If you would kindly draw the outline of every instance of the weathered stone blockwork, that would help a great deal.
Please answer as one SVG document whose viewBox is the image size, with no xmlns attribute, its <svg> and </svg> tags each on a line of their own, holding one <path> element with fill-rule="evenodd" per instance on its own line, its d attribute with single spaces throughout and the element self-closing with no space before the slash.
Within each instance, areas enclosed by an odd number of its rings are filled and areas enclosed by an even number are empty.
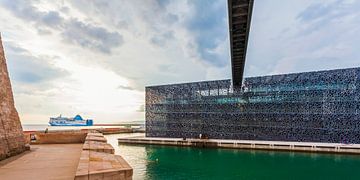
<svg viewBox="0 0 360 180">
<path fill-rule="evenodd" d="M 2 47 L 1 35 L 0 38 L 0 160 L 4 159 L 11 156 L 18 154 L 26 150 L 25 145 L 25 141 L 23 132 L 19 117 L 14 105 L 14 101 L 13 96 L 11 85 L 9 77 L 5 58 L 3 46 Z"/>
</svg>

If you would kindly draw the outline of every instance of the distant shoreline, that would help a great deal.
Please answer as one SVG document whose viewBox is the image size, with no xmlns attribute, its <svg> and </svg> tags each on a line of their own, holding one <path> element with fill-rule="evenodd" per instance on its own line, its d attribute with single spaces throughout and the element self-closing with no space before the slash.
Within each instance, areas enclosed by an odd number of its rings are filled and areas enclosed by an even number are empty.
<svg viewBox="0 0 360 180">
<path fill-rule="evenodd" d="M 50 130 L 73 130 L 90 129 L 98 129 L 103 127 L 106 128 L 114 128 L 125 127 L 126 125 L 137 126 L 141 126 L 141 124 L 137 124 L 133 123 L 131 124 L 96 124 L 93 126 L 51 126 L 48 124 L 22 124 L 23 130 L 24 131 L 43 131 L 47 129 Z"/>
</svg>

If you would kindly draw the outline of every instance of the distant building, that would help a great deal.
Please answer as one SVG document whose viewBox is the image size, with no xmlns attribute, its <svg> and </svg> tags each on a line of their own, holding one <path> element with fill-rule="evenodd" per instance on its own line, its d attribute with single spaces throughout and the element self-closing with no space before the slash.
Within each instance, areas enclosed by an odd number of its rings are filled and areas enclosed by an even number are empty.
<svg viewBox="0 0 360 180">
<path fill-rule="evenodd" d="M 360 143 L 360 105 L 359 101 L 360 93 L 360 68 L 346 69 L 270 76 L 246 78 L 242 90 L 233 93 L 230 80 L 213 81 L 146 87 L 146 136 L 155 137 L 199 137 L 199 134 L 204 134 L 210 138 L 227 139 L 260 140 L 287 141 L 335 142 L 354 143 Z"/>
<path fill-rule="evenodd" d="M 232 80 L 224 80 L 146 87 L 146 137 L 160 137 L 197 138 L 201 134 L 213 139 L 231 139 L 254 140 L 327 142 L 342 143 L 360 143 L 360 119 L 359 115 L 360 109 L 359 99 L 360 95 L 360 68 L 345 69 L 259 77 L 246 78 L 242 83 L 253 4 L 253 0 L 228 0 L 229 14 L 229 25 L 231 52 Z"/>
</svg>

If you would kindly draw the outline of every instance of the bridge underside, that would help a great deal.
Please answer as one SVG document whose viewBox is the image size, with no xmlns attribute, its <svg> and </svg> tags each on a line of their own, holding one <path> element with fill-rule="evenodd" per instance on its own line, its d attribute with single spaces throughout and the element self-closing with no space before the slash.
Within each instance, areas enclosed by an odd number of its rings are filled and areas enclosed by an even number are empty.
<svg viewBox="0 0 360 180">
<path fill-rule="evenodd" d="M 252 0 L 228 0 L 229 25 L 230 37 L 231 60 L 232 66 L 232 81 L 234 89 L 240 88 L 242 84 L 246 55 L 248 40 L 250 28 L 252 12 L 254 1 Z"/>
</svg>

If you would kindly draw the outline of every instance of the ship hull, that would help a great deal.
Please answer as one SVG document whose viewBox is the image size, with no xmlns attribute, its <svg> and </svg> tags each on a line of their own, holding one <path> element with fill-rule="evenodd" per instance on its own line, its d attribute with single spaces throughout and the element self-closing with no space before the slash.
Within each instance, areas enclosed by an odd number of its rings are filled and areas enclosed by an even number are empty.
<svg viewBox="0 0 360 180">
<path fill-rule="evenodd" d="M 64 124 L 60 123 L 62 124 L 56 123 L 48 123 L 52 126 L 91 126 L 93 125 L 81 124 Z"/>
</svg>

